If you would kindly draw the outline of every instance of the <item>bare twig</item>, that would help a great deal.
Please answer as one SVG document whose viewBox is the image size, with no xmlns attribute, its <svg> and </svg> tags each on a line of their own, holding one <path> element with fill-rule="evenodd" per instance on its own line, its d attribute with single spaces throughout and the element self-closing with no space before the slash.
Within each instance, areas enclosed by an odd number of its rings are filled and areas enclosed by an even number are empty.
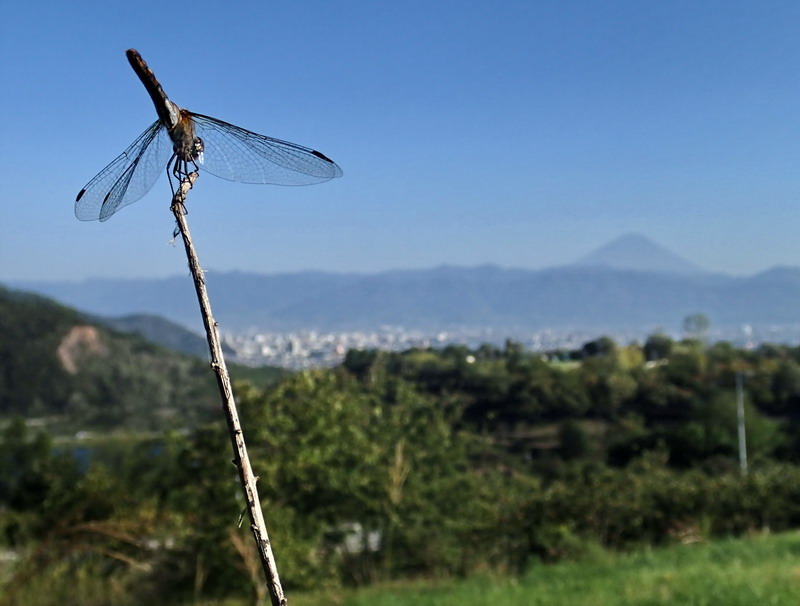
<svg viewBox="0 0 800 606">
<path fill-rule="evenodd" d="M 200 306 L 211 355 L 211 366 L 215 373 L 225 413 L 234 454 L 234 462 L 237 467 L 247 506 L 252 531 L 260 557 L 263 570 L 266 576 L 268 589 L 273 606 L 285 606 L 287 602 L 283 592 L 261 508 L 256 485 L 257 479 L 252 470 L 239 420 L 229 375 L 225 364 L 216 322 L 213 317 L 206 289 L 204 275 L 194 249 L 185 215 L 184 203 L 188 193 L 198 176 L 198 172 L 193 172 L 183 178 L 179 187 L 173 198 L 171 209 L 176 219 L 185 247 Z"/>
<path fill-rule="evenodd" d="M 228 532 L 231 543 L 241 558 L 241 562 L 238 567 L 244 571 L 248 576 L 253 584 L 254 590 L 254 604 L 257 605 L 262 603 L 267 590 L 261 580 L 261 568 L 256 551 L 253 547 L 240 532 L 233 528 L 229 528 Z"/>
</svg>

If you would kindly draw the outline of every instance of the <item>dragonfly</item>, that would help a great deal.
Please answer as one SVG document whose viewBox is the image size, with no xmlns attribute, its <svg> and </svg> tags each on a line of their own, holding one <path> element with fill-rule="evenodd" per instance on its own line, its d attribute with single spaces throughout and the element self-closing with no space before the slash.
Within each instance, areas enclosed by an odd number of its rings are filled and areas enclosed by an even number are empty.
<svg viewBox="0 0 800 606">
<path fill-rule="evenodd" d="M 106 221 L 120 209 L 142 198 L 153 186 L 164 169 L 179 181 L 193 171 L 204 171 L 227 180 L 245 183 L 288 185 L 310 185 L 342 176 L 342 171 L 336 163 L 322 153 L 307 147 L 256 133 L 212 117 L 187 110 L 170 101 L 153 72 L 134 48 L 125 51 L 129 62 L 153 101 L 158 117 L 130 146 L 99 173 L 78 193 L 75 204 L 76 218 L 86 221 L 95 220 Z"/>
</svg>

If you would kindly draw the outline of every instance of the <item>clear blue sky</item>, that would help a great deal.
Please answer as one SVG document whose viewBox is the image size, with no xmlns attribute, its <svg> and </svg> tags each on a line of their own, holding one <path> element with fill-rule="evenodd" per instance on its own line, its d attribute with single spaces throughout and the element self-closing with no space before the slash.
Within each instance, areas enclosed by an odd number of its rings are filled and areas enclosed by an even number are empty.
<svg viewBox="0 0 800 606">
<path fill-rule="evenodd" d="M 344 168 L 343 179 L 305 188 L 241 185 L 202 175 L 189 199 L 190 222 L 204 267 L 268 272 L 317 269 L 341 271 L 495 263 L 505 266 L 535 268 L 568 263 L 619 235 L 638 231 L 708 269 L 746 275 L 774 265 L 800 265 L 800 1 L 631 1 L 247 2 L 81 2 L 31 1 L 0 4 L 0 280 L 160 276 L 186 273 L 184 251 L 167 245 L 173 228 L 166 176 L 146 197 L 103 223 L 81 223 L 72 215 L 75 193 L 156 119 L 150 100 L 125 59 L 124 50 L 137 47 L 177 104 L 273 136 L 319 149 Z"/>
</svg>

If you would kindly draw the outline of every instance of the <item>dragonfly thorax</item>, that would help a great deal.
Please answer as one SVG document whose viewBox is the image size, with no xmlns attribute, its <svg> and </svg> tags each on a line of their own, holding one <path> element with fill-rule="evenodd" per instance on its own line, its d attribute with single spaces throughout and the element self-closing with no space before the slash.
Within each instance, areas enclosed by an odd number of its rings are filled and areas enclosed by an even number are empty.
<svg viewBox="0 0 800 606">
<path fill-rule="evenodd" d="M 173 149 L 177 157 L 181 160 L 187 162 L 193 162 L 198 160 L 203 151 L 203 140 L 196 136 L 194 122 L 187 112 L 181 110 L 177 124 L 172 128 L 167 130 L 173 143 Z"/>
</svg>

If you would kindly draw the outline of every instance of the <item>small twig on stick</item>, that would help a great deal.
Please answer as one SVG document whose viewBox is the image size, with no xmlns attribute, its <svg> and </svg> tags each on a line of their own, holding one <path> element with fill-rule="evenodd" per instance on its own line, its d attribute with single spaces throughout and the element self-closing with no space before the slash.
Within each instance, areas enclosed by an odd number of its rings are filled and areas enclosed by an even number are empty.
<svg viewBox="0 0 800 606">
<path fill-rule="evenodd" d="M 185 215 L 184 203 L 187 195 L 198 176 L 198 172 L 192 172 L 183 178 L 178 189 L 173 198 L 171 209 L 176 219 L 180 233 L 184 243 L 191 273 L 194 281 L 211 355 L 211 366 L 215 373 L 225 413 L 234 454 L 234 462 L 237 467 L 247 506 L 251 527 L 266 578 L 272 606 L 285 606 L 287 602 L 283 592 L 261 508 L 256 485 L 257 478 L 253 473 L 249 460 L 234 398 L 230 378 L 225 364 L 216 322 L 213 317 L 206 289 L 204 275 L 194 249 Z"/>
</svg>

